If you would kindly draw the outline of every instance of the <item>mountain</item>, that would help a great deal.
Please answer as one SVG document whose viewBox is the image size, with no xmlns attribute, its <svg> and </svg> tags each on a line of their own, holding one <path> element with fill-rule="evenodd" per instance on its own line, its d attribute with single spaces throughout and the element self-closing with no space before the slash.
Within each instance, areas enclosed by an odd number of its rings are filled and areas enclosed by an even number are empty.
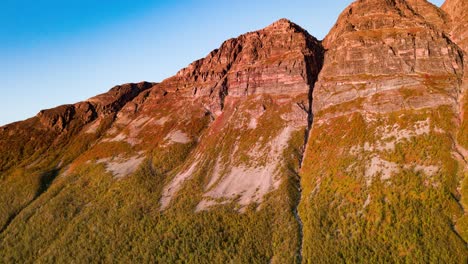
<svg viewBox="0 0 468 264">
<path fill-rule="evenodd" d="M 358 0 L 345 9 L 325 39 L 321 42 L 299 26 L 284 18 L 265 28 L 226 41 L 217 49 L 160 83 L 146 82 L 116 86 L 108 92 L 79 103 L 42 111 L 34 118 L 0 127 L 0 258 L 4 263 L 23 262 L 129 262 L 254 263 L 419 262 L 465 263 L 468 259 L 468 183 L 467 176 L 468 142 L 466 49 L 466 12 L 464 0 L 448 0 L 441 9 L 423 0 Z"/>
<path fill-rule="evenodd" d="M 463 92 L 461 83 L 464 75 L 463 50 L 449 39 L 448 18 L 441 10 L 425 1 L 389 1 L 370 0 L 353 2 L 340 16 L 337 22 L 323 42 L 326 51 L 323 67 L 314 90 L 313 103 L 314 120 L 301 171 L 303 191 L 300 208 L 304 226 L 303 257 L 307 259 L 325 259 L 339 262 L 344 259 L 356 262 L 386 263 L 403 261 L 428 263 L 437 260 L 449 263 L 463 263 L 466 259 L 466 243 L 468 227 L 462 206 L 466 208 L 466 180 L 462 182 L 466 173 L 465 136 L 457 138 L 461 123 L 460 105 Z"/>
</svg>

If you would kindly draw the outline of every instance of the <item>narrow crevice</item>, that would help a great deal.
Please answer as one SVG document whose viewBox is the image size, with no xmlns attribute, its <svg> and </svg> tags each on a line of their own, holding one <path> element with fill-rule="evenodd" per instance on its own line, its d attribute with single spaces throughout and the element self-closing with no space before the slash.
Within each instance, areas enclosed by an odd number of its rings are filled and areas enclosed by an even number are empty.
<svg viewBox="0 0 468 264">
<path fill-rule="evenodd" d="M 22 210 L 27 207 L 30 203 L 27 204 L 27 205 L 22 208 L 17 211 L 19 212 L 14 213 L 8 217 L 7 221 L 5 223 L 0 230 L 0 235 L 4 233 L 4 232 L 8 227 L 11 223 Z"/>
<path fill-rule="evenodd" d="M 451 135 L 453 155 L 463 167 L 462 174 L 466 173 L 468 169 L 468 150 L 463 147 L 458 140 L 460 133 L 463 133 L 463 129 L 465 117 L 464 115 L 467 113 L 464 112 L 465 104 L 465 97 L 468 96 L 468 76 L 466 76 L 467 72 L 465 68 L 465 60 L 463 52 L 458 48 L 458 54 L 460 59 L 461 67 L 461 75 L 458 80 L 458 86 L 456 102 L 457 120 L 456 124 L 457 128 L 455 133 Z M 468 209 L 463 203 L 464 196 L 463 194 L 462 187 L 465 179 L 461 176 L 458 183 L 457 190 L 459 198 L 453 197 L 460 207 L 465 217 L 468 213 Z M 452 224 L 452 228 L 454 232 L 460 239 L 466 243 L 468 243 L 458 230 Z M 446 37 L 449 43 L 451 40 L 447 37 Z"/>
<path fill-rule="evenodd" d="M 225 99 L 228 95 L 227 78 L 227 74 L 223 79 L 219 92 L 219 96 L 221 111 L 224 109 L 224 105 Z"/>
<path fill-rule="evenodd" d="M 297 262 L 302 264 L 303 256 L 303 223 L 298 209 L 302 198 L 302 188 L 300 170 L 302 167 L 305 156 L 310 133 L 314 122 L 313 107 L 313 94 L 314 88 L 323 65 L 324 55 L 324 50 L 321 44 L 311 39 L 307 39 L 308 48 L 311 52 L 311 54 L 304 54 L 305 65 L 306 69 L 306 81 L 309 86 L 308 95 L 308 103 L 305 105 L 301 103 L 297 105 L 307 113 L 307 125 L 304 136 L 304 142 L 301 151 L 302 151 L 299 162 L 299 171 L 297 174 L 298 182 L 297 187 L 298 195 L 293 210 L 294 217 L 295 217 L 298 224 L 299 240 L 299 247 L 297 257 Z"/>
<path fill-rule="evenodd" d="M 452 139 L 453 141 L 453 148 L 455 152 L 459 158 L 462 163 L 463 163 L 465 167 L 468 166 L 468 150 L 467 150 L 460 145 L 456 139 Z"/>
<path fill-rule="evenodd" d="M 217 91 L 217 95 L 219 102 L 219 106 L 221 110 L 223 112 L 225 99 L 227 97 L 229 93 L 229 89 L 227 83 L 227 79 L 229 72 L 236 61 L 239 54 L 242 52 L 243 48 L 242 43 L 236 43 L 233 51 L 232 58 L 228 58 L 231 60 L 223 71 L 221 79 L 217 82 L 215 86 L 211 88 L 210 94 L 210 98 L 212 96 L 215 91 Z M 222 45 L 221 50 L 223 47 Z M 225 45 L 224 42 L 223 45 Z"/>
<path fill-rule="evenodd" d="M 298 251 L 296 257 L 297 263 L 302 263 L 303 255 L 302 249 L 303 239 L 303 223 L 298 211 L 298 208 L 301 201 L 302 192 L 301 183 L 301 178 L 299 173 L 295 173 L 297 178 L 297 181 L 295 185 L 296 185 L 298 193 L 297 194 L 297 198 L 295 199 L 295 203 L 293 209 L 293 213 L 297 223 L 298 223 L 298 242 L 299 240 Z"/>
<path fill-rule="evenodd" d="M 320 42 L 319 45 L 320 50 L 314 49 L 312 48 L 318 46 L 314 43 L 309 43 L 309 47 L 314 53 L 310 55 L 305 55 L 306 70 L 307 78 L 307 82 L 309 86 L 308 96 L 307 113 L 307 125 L 304 138 L 303 156 L 304 156 L 306 147 L 308 142 L 310 132 L 314 121 L 313 108 L 313 93 L 319 74 L 321 71 L 323 66 L 324 60 L 325 51 Z M 302 159 L 300 165 L 302 168 Z"/>
</svg>

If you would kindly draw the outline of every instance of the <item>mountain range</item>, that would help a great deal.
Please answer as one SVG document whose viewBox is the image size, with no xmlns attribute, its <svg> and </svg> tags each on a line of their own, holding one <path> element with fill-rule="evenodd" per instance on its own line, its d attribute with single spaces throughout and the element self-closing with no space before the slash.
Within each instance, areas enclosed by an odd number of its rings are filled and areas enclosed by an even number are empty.
<svg viewBox="0 0 468 264">
<path fill-rule="evenodd" d="M 117 85 L 107 92 L 78 103 L 40 111 L 35 117 L 0 127 L 0 263 L 87 263 L 91 262 L 228 263 L 466 263 L 468 259 L 468 118 L 466 114 L 468 107 L 468 0 L 448 0 L 439 8 L 424 0 L 357 0 L 344 10 L 324 40 L 318 40 L 298 25 L 283 18 L 262 29 L 227 40 L 221 46 L 160 83 L 146 82 Z"/>
</svg>

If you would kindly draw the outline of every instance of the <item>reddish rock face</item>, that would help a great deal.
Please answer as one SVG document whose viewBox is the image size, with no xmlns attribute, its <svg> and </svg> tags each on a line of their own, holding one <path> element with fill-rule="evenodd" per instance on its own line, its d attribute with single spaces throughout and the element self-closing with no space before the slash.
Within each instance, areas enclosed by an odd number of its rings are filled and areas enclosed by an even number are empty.
<svg viewBox="0 0 468 264">
<path fill-rule="evenodd" d="M 409 9 L 413 11 L 416 16 L 423 19 L 425 23 L 430 24 L 434 28 L 441 31 L 445 31 L 449 29 L 449 25 L 448 23 L 449 17 L 441 9 L 425 0 L 406 0 L 407 5 Z"/>
<path fill-rule="evenodd" d="M 165 80 L 146 92 L 142 93 L 120 111 L 114 124 L 110 130 L 109 137 L 118 137 L 120 131 L 130 130 L 137 131 L 129 142 L 138 142 L 142 139 L 152 139 L 144 144 L 135 144 L 146 150 L 181 141 L 187 143 L 197 141 L 196 147 L 175 177 L 164 189 L 161 201 L 161 209 L 167 209 L 182 189 L 183 182 L 196 176 L 197 171 L 207 171 L 204 175 L 212 191 L 207 191 L 197 210 L 203 210 L 217 203 L 210 200 L 216 198 L 233 199 L 233 195 L 242 193 L 241 206 L 245 207 L 251 203 L 261 203 L 264 195 L 276 189 L 285 178 L 276 172 L 276 167 L 284 165 L 284 157 L 278 148 L 283 147 L 293 135 L 304 131 L 308 124 L 309 101 L 310 93 L 322 65 L 323 53 L 321 43 L 295 24 L 284 18 L 263 29 L 248 33 L 227 41 L 203 59 L 194 62 L 174 76 Z M 269 158 L 262 161 L 260 167 L 260 153 L 268 153 Z M 225 185 L 235 177 L 236 184 Z M 145 120 L 140 123 L 134 120 Z M 256 188 L 263 190 L 257 193 Z M 201 127 L 196 131 L 193 127 Z"/>
<path fill-rule="evenodd" d="M 126 84 L 117 86 L 113 88 L 108 92 L 94 97 L 86 101 L 70 105 L 64 105 L 49 109 L 40 111 L 36 116 L 27 120 L 7 125 L 0 128 L 0 152 L 4 153 L 4 158 L 0 164 L 0 170 L 5 169 L 26 158 L 32 155 L 46 151 L 50 153 L 54 151 L 63 151 L 64 145 L 73 141 L 86 125 L 97 119 L 108 119 L 112 120 L 122 107 L 133 99 L 143 91 L 153 86 L 154 83 L 143 82 L 136 84 Z M 90 144 L 93 142 L 80 142 L 83 144 Z M 26 149 L 29 151 L 22 151 Z"/>
<path fill-rule="evenodd" d="M 444 10 L 448 15 L 451 21 L 450 27 L 449 32 L 450 30 L 451 39 L 457 43 L 466 53 L 468 49 L 468 31 L 466 28 L 468 24 L 468 1 L 464 0 L 447 0 L 442 6 L 442 10 Z"/>
<path fill-rule="evenodd" d="M 162 82 L 161 87 L 168 91 L 178 91 L 181 96 L 188 97 L 206 97 L 211 98 L 205 102 L 213 113 L 219 114 L 225 96 L 241 96 L 257 94 L 294 94 L 309 93 L 309 84 L 314 82 L 314 78 L 318 73 L 321 67 L 323 53 L 320 42 L 308 34 L 304 29 L 285 19 L 282 19 L 261 30 L 245 34 L 233 39 L 228 40 L 222 44 L 220 48 L 213 51 L 205 58 L 194 62 L 180 71 L 176 75 Z"/>
<path fill-rule="evenodd" d="M 125 84 L 116 86 L 107 92 L 91 98 L 85 102 L 81 102 L 71 105 L 64 105 L 54 108 L 40 111 L 37 116 L 46 129 L 52 129 L 60 132 L 68 127 L 71 122 L 79 122 L 81 126 L 86 124 L 101 116 L 117 113 L 123 106 L 143 91 L 153 86 L 155 83 L 144 82 L 134 84 Z"/>
<path fill-rule="evenodd" d="M 193 144 L 196 148 L 182 167 L 192 167 L 212 171 L 212 159 L 218 160 L 217 167 L 223 167 L 226 175 L 206 174 L 207 178 L 234 175 L 239 171 L 245 171 L 239 191 L 250 193 L 243 200 L 243 206 L 262 200 L 263 195 L 276 188 L 284 175 L 276 175 L 276 167 L 283 164 L 282 151 L 277 148 L 284 147 L 291 136 L 304 131 L 309 123 L 311 89 L 322 66 L 323 50 L 321 43 L 297 25 L 284 18 L 261 30 L 248 33 L 226 41 L 217 49 L 204 58 L 194 62 L 171 77 L 158 84 L 146 82 L 116 86 L 108 92 L 74 105 L 66 105 L 42 111 L 27 123 L 21 122 L 14 126 L 7 126 L 0 135 L 6 141 L 11 141 L 10 134 L 26 134 L 25 127 L 33 127 L 48 137 L 29 137 L 18 144 L 18 150 L 26 144 L 42 142 L 36 151 L 43 151 L 50 146 L 57 146 L 56 150 L 63 151 L 63 144 L 85 137 L 90 138 L 86 145 L 96 149 L 110 142 L 132 146 L 132 153 L 107 153 L 111 155 L 139 155 L 153 151 L 165 152 L 172 144 Z M 250 154 L 250 144 L 254 144 L 258 151 L 271 152 L 268 162 L 262 161 L 264 182 L 257 182 L 254 173 L 259 172 L 254 163 L 241 164 Z M 167 190 L 168 201 L 178 193 Z M 262 195 L 254 194 L 257 186 L 262 186 Z M 79 166 L 81 161 L 72 163 L 72 167 Z M 247 145 L 241 138 L 253 141 Z M 233 156 L 227 163 L 225 155 Z M 224 144 L 226 140 L 232 144 Z"/>
<path fill-rule="evenodd" d="M 450 19 L 449 30 L 449 34 L 451 38 L 464 52 L 464 74 L 461 86 L 462 94 L 459 99 L 460 111 L 459 117 L 461 124 L 458 134 L 458 143 L 468 150 L 468 72 L 468 32 L 467 28 L 468 22 L 468 1 L 464 0 L 448 0 L 443 4 L 442 8 L 448 15 Z M 468 151 L 462 151 L 459 152 L 464 154 L 466 161 L 468 158 Z"/>
<path fill-rule="evenodd" d="M 328 108 L 348 103 L 339 111 L 348 112 L 363 109 L 373 112 L 386 112 L 401 109 L 417 109 L 440 105 L 454 105 L 459 92 L 459 79 L 462 75 L 463 68 L 461 50 L 446 37 L 443 30 L 435 29 L 435 25 L 442 25 L 446 19 L 445 15 L 432 5 L 423 0 L 401 1 L 360 0 L 350 5 L 340 16 L 338 21 L 323 42 L 327 51 L 323 68 L 314 95 L 314 113 L 318 114 Z M 333 115 L 341 115 L 335 110 Z M 415 93 L 419 96 L 410 96 Z M 405 94 L 401 92 L 404 88 Z"/>
<path fill-rule="evenodd" d="M 460 145 L 468 143 L 468 122 L 463 125 L 462 104 L 464 66 L 462 49 L 450 38 L 450 20 L 447 14 L 424 0 L 359 0 L 350 5 L 340 16 L 336 24 L 323 42 L 326 51 L 324 65 L 313 93 L 313 105 L 314 121 L 307 143 L 301 170 L 301 181 L 304 187 L 300 207 L 304 228 L 303 253 L 304 259 L 325 259 L 332 262 L 340 262 L 328 259 L 340 248 L 353 247 L 357 249 L 350 257 L 365 252 L 361 261 L 372 255 L 381 256 L 387 253 L 375 253 L 383 248 L 397 248 L 406 243 L 414 245 L 410 251 L 397 253 L 392 260 L 375 260 L 370 262 L 399 262 L 401 257 L 420 261 L 422 255 L 428 254 L 438 258 L 448 251 L 445 262 L 466 262 L 467 221 L 466 202 L 467 188 L 463 170 L 450 170 L 451 164 L 459 168 L 467 168 L 465 151 Z M 418 188 L 423 193 L 438 193 L 444 198 L 436 199 L 437 203 L 451 204 L 458 209 L 458 216 L 450 212 L 449 206 L 441 206 L 436 215 L 424 216 L 435 207 L 424 202 L 410 207 L 406 201 L 415 201 L 411 193 Z M 415 244 L 400 236 L 403 232 L 394 226 L 424 230 L 442 229 L 436 240 L 443 237 L 451 246 L 439 244 L 429 251 L 423 241 L 433 241 L 429 234 L 420 234 Z M 409 208 L 421 208 L 421 212 L 411 211 L 410 217 L 416 219 L 430 219 L 431 224 L 402 223 L 403 217 L 396 216 L 394 221 L 390 220 L 389 230 L 385 232 L 380 218 L 371 216 L 377 211 L 383 215 L 404 212 Z M 444 224 L 432 224 L 437 217 L 443 218 L 445 212 L 448 216 Z M 358 226 L 374 226 L 373 231 L 361 231 Z M 386 193 L 395 193 L 399 197 L 391 202 Z M 334 224 L 325 232 L 323 223 L 329 221 Z M 459 198 L 443 197 L 445 190 Z M 455 248 L 459 248 L 464 253 L 457 255 Z M 419 181 L 414 186 L 408 183 L 414 180 Z M 436 184 L 429 182 L 439 176 Z M 411 237 L 418 236 L 410 230 Z M 454 4 L 458 8 L 462 8 L 462 4 Z M 399 237 L 395 241 L 388 237 Z M 352 190 L 344 187 L 353 185 Z M 449 187 L 449 180 L 455 184 Z M 345 219 L 353 219 L 344 224 Z"/>
<path fill-rule="evenodd" d="M 106 93 L 90 98 L 88 101 L 92 103 L 101 114 L 108 113 L 114 113 L 119 111 L 125 104 L 129 102 L 143 91 L 152 87 L 157 83 L 143 82 L 138 83 L 131 83 L 120 85 L 114 87 Z"/>
</svg>

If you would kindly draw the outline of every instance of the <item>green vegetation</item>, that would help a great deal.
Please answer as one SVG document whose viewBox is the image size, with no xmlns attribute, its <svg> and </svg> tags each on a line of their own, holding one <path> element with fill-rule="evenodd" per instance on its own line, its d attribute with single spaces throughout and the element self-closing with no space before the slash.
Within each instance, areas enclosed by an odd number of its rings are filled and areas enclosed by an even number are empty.
<svg viewBox="0 0 468 264">
<path fill-rule="evenodd" d="M 78 263 L 101 262 L 212 263 L 293 263 L 299 261 L 299 229 L 293 211 L 298 201 L 298 169 L 304 137 L 303 128 L 294 132 L 287 147 L 282 154 L 284 162 L 279 169 L 283 181 L 279 188 L 267 195 L 261 205 L 252 204 L 241 214 L 237 202 L 216 206 L 209 210 L 195 213 L 195 208 L 202 198 L 209 174 L 213 168 L 215 158 L 219 156 L 227 160 L 236 142 L 240 142 L 238 152 L 246 155 L 256 142 L 266 146 L 285 126 L 280 114 L 289 106 L 278 106 L 267 97 L 263 102 L 268 110 L 258 121 L 258 130 L 239 129 L 232 121 L 220 125 L 227 130 L 214 136 L 204 133 L 203 145 L 198 145 L 196 139 L 186 144 L 175 143 L 163 146 L 160 134 L 154 134 L 157 142 L 150 141 L 146 159 L 135 173 L 117 181 L 105 168 L 105 164 L 95 162 L 103 158 L 115 156 L 132 156 L 142 149 L 138 146 L 133 146 L 123 141 L 103 142 L 87 147 L 74 141 L 69 144 L 71 152 L 84 150 L 79 157 L 75 157 L 70 170 L 53 171 L 54 180 L 47 180 L 47 186 L 37 196 L 35 192 L 8 196 L 0 195 L 1 199 L 16 199 L 30 195 L 28 202 L 17 210 L 5 230 L 0 233 L 0 263 L 61 263 L 73 261 Z M 160 211 L 160 200 L 163 188 L 186 165 L 194 161 L 197 151 L 203 151 L 202 162 L 194 175 L 183 183 L 183 187 L 166 211 Z M 18 190 L 41 190 L 41 177 L 31 177 L 26 170 L 17 170 L 16 175 L 9 173 L 7 179 L 12 181 L 0 187 Z M 193 139 L 205 132 L 209 116 L 194 120 L 185 128 L 179 128 L 173 123 L 167 122 L 168 127 L 154 132 L 163 134 L 178 128 Z M 53 169 L 61 156 L 57 154 L 47 162 L 42 161 L 35 167 L 35 171 Z M 251 164 L 250 160 L 239 157 L 236 162 Z M 239 113 L 230 117 L 237 120 L 247 117 Z M 34 187 L 21 189 L 23 183 Z M 248 104 L 238 106 L 249 108 L 255 104 Z M 12 201 L 7 201 L 1 205 L 9 205 Z"/>
<path fill-rule="evenodd" d="M 211 260 L 222 262 L 230 260 L 246 262 L 265 260 L 270 253 L 263 250 L 268 247 L 257 242 L 258 238 L 268 243 L 269 226 L 262 226 L 255 211 L 241 215 L 232 210 L 224 209 L 196 214 L 191 211 L 182 211 L 175 209 L 163 214 L 158 209 L 162 177 L 151 169 L 150 163 L 146 162 L 137 174 L 127 179 L 116 182 L 108 175 L 104 173 L 102 166 L 97 166 L 83 170 L 79 174 L 67 176 L 58 183 L 17 218 L 6 234 L 1 237 L 2 243 L 0 249 L 3 259 L 7 262 L 30 262 L 37 259 L 41 262 L 67 262 L 71 259 L 81 262 L 132 262 L 137 261 L 175 262 L 179 261 L 196 263 Z"/>
<path fill-rule="evenodd" d="M 465 162 L 465 169 L 461 169 L 464 174 L 464 177 L 461 184 L 461 191 L 460 189 L 461 196 L 460 203 L 465 210 L 465 214 L 460 218 L 458 220 L 456 224 L 456 228 L 465 241 L 468 241 L 468 170 Z M 460 127 L 458 131 L 457 138 L 457 142 L 461 148 L 468 149 L 468 97 L 466 93 L 462 104 L 464 114 L 459 118 L 462 118 Z M 465 159 L 466 162 L 466 156 Z"/>
<path fill-rule="evenodd" d="M 368 262 L 413 263 L 465 263 L 468 257 L 467 242 L 468 221 L 464 209 L 468 203 L 468 182 L 463 166 L 452 154 L 456 129 L 453 112 L 448 106 L 432 110 L 402 111 L 366 119 L 357 113 L 339 117 L 328 123 L 316 123 L 310 136 L 301 176 L 297 174 L 304 141 L 304 129 L 296 129 L 281 156 L 283 161 L 277 166 L 282 180 L 279 188 L 267 194 L 261 204 L 250 204 L 242 214 L 236 200 L 223 200 L 226 204 L 216 205 L 205 211 L 194 212 L 203 196 L 218 159 L 233 166 L 264 166 L 268 161 L 264 155 L 254 156 L 253 149 L 267 152 L 272 141 L 287 125 L 281 116 L 290 111 L 291 104 L 277 104 L 271 96 L 261 96 L 227 106 L 222 115 L 210 124 L 210 117 L 201 113 L 181 124 L 170 119 L 162 126 L 144 130 L 141 135 L 146 145 L 133 145 L 123 141 L 105 141 L 97 143 L 112 122 L 103 122 L 97 133 L 70 136 L 44 154 L 40 148 L 22 157 L 13 158 L 15 166 L 2 172 L 0 187 L 0 263 L 136 262 L 181 263 L 299 263 L 302 246 L 302 261 L 306 263 Z M 132 157 L 145 150 L 146 159 L 134 174 L 117 180 L 98 160 L 109 157 Z M 199 162 L 194 174 L 185 181 L 167 209 L 161 212 L 160 201 L 164 186 L 195 160 Z M 377 172 L 371 180 L 365 173 L 373 156 L 398 166 L 387 180 L 383 172 Z M 165 141 L 166 134 L 176 130 L 182 131 L 192 140 L 186 144 Z M 415 131 L 418 124 L 427 124 L 428 130 L 400 137 L 391 133 L 392 129 Z M 358 101 L 325 110 L 322 114 L 358 107 L 363 103 Z M 303 238 L 294 211 L 298 203 L 303 226 Z M 257 120 L 255 130 L 246 127 L 254 116 Z M 377 148 L 379 142 L 394 145 L 389 148 Z M 416 167 L 437 168 L 432 174 Z M 300 204 L 298 188 L 301 181 L 303 190 Z M 413 90 L 401 91 L 408 97 L 413 96 Z M 459 132 L 457 139 L 462 146 L 465 142 Z"/>
<path fill-rule="evenodd" d="M 101 125 L 96 133 L 90 134 L 77 134 L 80 128 L 80 124 L 73 123 L 67 133 L 59 135 L 53 131 L 49 131 L 41 130 L 36 118 L 28 120 L 22 125 L 25 127 L 18 127 L 11 135 L 3 132 L 1 140 L 9 143 L 7 144 L 0 144 L 0 161 L 9 161 L 12 163 L 4 165 L 0 169 L 0 230 L 3 230 L 16 215 L 24 208 L 45 191 L 55 178 L 60 170 L 60 164 L 64 166 L 88 149 L 102 134 L 110 125 L 113 117 L 109 117 L 101 122 Z"/>
<path fill-rule="evenodd" d="M 335 263 L 340 262 L 365 263 L 466 263 L 468 256 L 466 243 L 453 228 L 455 223 L 463 214 L 458 201 L 460 197 L 457 188 L 462 177 L 463 166 L 453 158 L 451 136 L 455 127 L 450 118 L 453 114 L 447 106 L 434 110 L 428 110 L 417 112 L 396 112 L 386 116 L 376 116 L 376 122 L 366 123 L 359 113 L 340 117 L 327 124 L 315 127 L 309 141 L 305 163 L 302 171 L 303 197 L 299 210 L 304 224 L 303 252 L 306 263 Z M 390 127 L 398 124 L 399 129 L 413 130 L 416 123 L 425 120 L 429 118 L 431 127 L 429 132 L 396 141 L 394 149 L 350 151 L 355 147 L 378 143 L 382 135 L 378 134 L 377 128 Z M 398 164 L 398 171 L 393 172 L 390 179 L 380 179 L 381 173 L 376 175 L 369 184 L 364 176 L 369 162 L 373 154 L 385 160 Z M 433 176 L 415 168 L 416 163 L 423 166 L 437 166 L 439 169 Z M 465 222 L 458 222 L 458 229 L 461 234 L 466 233 Z M 462 192 L 462 197 L 466 197 L 466 182 Z M 436 128 L 444 130 L 448 133 L 435 132 Z"/>
</svg>

